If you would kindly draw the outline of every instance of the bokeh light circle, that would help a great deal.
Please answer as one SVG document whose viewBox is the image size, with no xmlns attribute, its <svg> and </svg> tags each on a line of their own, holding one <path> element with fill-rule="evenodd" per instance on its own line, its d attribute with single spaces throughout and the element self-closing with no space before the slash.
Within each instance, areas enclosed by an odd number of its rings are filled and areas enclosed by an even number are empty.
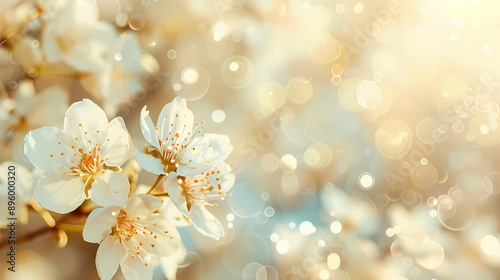
<svg viewBox="0 0 500 280">
<path fill-rule="evenodd" d="M 145 27 L 146 22 L 144 16 L 143 16 L 140 14 L 135 14 L 131 16 L 130 17 L 128 23 L 131 29 L 136 31 L 140 30 Z"/>
<path fill-rule="evenodd" d="M 313 94 L 313 88 L 310 80 L 300 77 L 296 77 L 289 81 L 286 88 L 287 92 L 288 99 L 293 102 L 299 104 L 305 103 L 310 99 Z"/>
<path fill-rule="evenodd" d="M 375 135 L 375 143 L 378 150 L 384 157 L 391 159 L 398 159 L 406 155 L 410 149 L 413 141 L 411 128 L 404 122 L 400 120 L 388 120 L 383 122 L 376 132 Z"/>
<path fill-rule="evenodd" d="M 485 175 L 485 176 L 483 180 L 483 184 L 484 188 L 488 193 L 493 194 L 499 194 L 500 192 L 500 172 L 496 171 L 492 171 Z"/>
<path fill-rule="evenodd" d="M 105 22 L 111 22 L 117 20 L 120 14 L 121 9 L 121 5 L 119 1 L 117 0 L 96 0 L 93 4 L 98 6 L 100 20 L 104 21 Z"/>
<path fill-rule="evenodd" d="M 211 78 L 209 72 L 203 67 L 199 65 L 188 65 L 190 66 L 178 67 L 173 71 L 171 84 L 176 94 L 188 100 L 196 100 L 200 98 L 206 94 L 210 86 Z"/>
<path fill-rule="evenodd" d="M 438 172 L 436 168 L 433 164 L 429 163 L 424 164 L 420 163 L 413 167 L 413 168 L 411 172 L 411 179 L 414 184 L 419 187 L 425 189 L 429 188 L 433 186 L 434 186 L 438 179 Z"/>
<path fill-rule="evenodd" d="M 461 189 L 456 188 L 452 188 L 452 192 L 447 196 L 440 199 L 437 208 L 438 219 L 443 226 L 451 230 L 459 231 L 463 230 L 467 228 L 472 224 L 475 219 L 476 211 L 475 206 L 473 200 L 465 199 L 465 195 Z"/>
<path fill-rule="evenodd" d="M 284 87 L 280 84 L 275 82 L 270 82 L 261 86 L 257 92 L 257 96 L 260 106 L 264 109 L 267 114 L 269 114 L 276 110 L 280 108 L 286 103 L 287 97 L 286 91 Z"/>
<path fill-rule="evenodd" d="M 372 174 L 371 174 L 367 172 L 363 172 L 358 178 L 358 183 L 361 188 L 366 189 L 371 189 L 374 185 L 375 183 L 375 179 Z"/>
<path fill-rule="evenodd" d="M 232 56 L 226 59 L 222 65 L 221 72 L 221 77 L 226 85 L 232 88 L 239 89 L 244 88 L 250 85 L 254 78 L 255 74 L 255 70 L 253 65 L 251 61 L 247 58 L 243 56 Z"/>
<path fill-rule="evenodd" d="M 358 86 L 356 93 L 356 99 L 358 103 L 362 107 L 372 109 L 377 108 L 381 104 L 383 99 L 383 95 L 381 90 L 378 86 L 376 82 L 372 81 L 362 81 Z"/>
</svg>

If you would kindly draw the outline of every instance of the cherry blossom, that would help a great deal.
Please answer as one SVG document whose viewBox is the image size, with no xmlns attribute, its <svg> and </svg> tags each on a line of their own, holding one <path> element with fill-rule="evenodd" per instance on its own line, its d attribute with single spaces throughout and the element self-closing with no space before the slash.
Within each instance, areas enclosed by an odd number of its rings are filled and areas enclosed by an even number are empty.
<svg viewBox="0 0 500 280">
<path fill-rule="evenodd" d="M 118 171 L 120 166 L 132 155 L 132 143 L 122 118 L 118 117 L 109 122 L 103 110 L 89 99 L 85 100 L 73 103 L 67 110 L 64 121 L 64 129 L 52 127 L 43 127 L 30 132 L 25 136 L 25 154 L 33 165 L 47 173 L 37 184 L 35 190 L 35 199 L 40 205 L 49 210 L 60 213 L 67 213 L 75 209 L 86 199 L 91 198 L 96 203 L 102 206 L 111 205 L 120 205 L 128 197 L 129 186 L 127 177 Z"/>
<path fill-rule="evenodd" d="M 139 42 L 137 36 L 132 32 L 128 32 L 116 37 L 115 41 L 111 45 L 112 47 L 107 51 L 104 63 L 99 71 L 90 73 L 80 78 L 82 84 L 90 93 L 103 98 L 103 109 L 109 115 L 115 115 L 118 107 L 137 95 L 143 90 L 141 79 L 147 72 L 143 65 L 142 57 L 145 51 L 141 52 Z"/>
<path fill-rule="evenodd" d="M 56 126 L 64 116 L 65 112 L 68 107 L 68 93 L 59 86 L 51 86 L 41 91 L 37 92 L 32 81 L 24 80 L 18 83 L 15 92 L 15 98 L 9 99 L 5 99 L 0 102 L 0 139 L 5 141 L 9 145 L 10 151 L 2 151 L 5 156 L 10 155 L 10 160 L 21 163 L 24 162 L 29 165 L 29 161 L 24 154 L 24 143 L 23 139 L 28 132 L 37 128 L 45 126 Z"/>
<path fill-rule="evenodd" d="M 78 71 L 94 71 L 99 72 L 105 62 L 104 58 L 117 37 L 117 33 L 110 24 L 105 23 L 99 20 L 97 6 L 91 2 L 85 1 L 67 1 L 67 3 L 50 18 L 43 30 L 41 44 L 46 60 L 51 63 L 65 62 L 69 66 Z"/>
<path fill-rule="evenodd" d="M 183 177 L 174 172 L 170 173 L 166 180 L 166 185 L 171 201 L 179 210 L 184 216 L 189 217 L 191 222 L 199 232 L 208 237 L 219 239 L 225 235 L 221 224 L 216 217 L 207 210 L 205 206 L 218 206 L 212 201 L 224 199 L 227 192 L 234 186 L 234 175 L 230 173 L 231 169 L 228 164 L 221 162 L 221 163 L 206 171 L 192 177 Z"/>
<path fill-rule="evenodd" d="M 145 106 L 141 111 L 140 122 L 142 132 L 148 144 L 145 149 L 145 153 L 142 153 L 135 149 L 135 154 L 140 167 L 156 175 L 168 174 L 173 171 L 182 176 L 193 176 L 205 171 L 226 159 L 233 148 L 229 143 L 229 139 L 226 135 L 212 134 L 203 134 L 199 127 L 200 123 L 193 124 L 193 113 L 186 105 L 186 100 L 177 96 L 172 102 L 165 105 L 160 113 L 156 127 L 153 123 Z"/>
<path fill-rule="evenodd" d="M 98 208 L 91 212 L 85 224 L 83 231 L 83 237 L 85 241 L 93 243 L 100 243 L 96 257 L 96 264 L 99 276 L 103 280 L 112 278 L 120 267 L 122 272 L 126 279 L 151 279 L 153 275 L 153 264 L 154 258 L 169 257 L 177 253 L 181 243 L 180 237 L 175 227 L 162 215 L 154 212 L 162 206 L 162 200 L 155 196 L 144 194 L 138 194 L 129 198 L 124 206 L 113 206 Z"/>
</svg>

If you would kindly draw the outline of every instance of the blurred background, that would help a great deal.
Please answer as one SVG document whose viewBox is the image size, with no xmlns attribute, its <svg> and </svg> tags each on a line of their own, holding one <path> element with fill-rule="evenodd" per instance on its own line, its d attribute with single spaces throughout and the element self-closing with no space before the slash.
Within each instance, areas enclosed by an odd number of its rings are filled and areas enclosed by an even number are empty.
<svg viewBox="0 0 500 280">
<path fill-rule="evenodd" d="M 228 160 L 237 178 L 231 196 L 212 210 L 225 227 L 226 238 L 218 241 L 204 237 L 191 227 L 178 228 L 187 252 L 178 264 L 177 279 L 381 279 L 500 279 L 499 211 L 500 171 L 499 85 L 500 77 L 500 2 L 483 0 L 184 0 L 1 0 L 0 5 L 0 141 L 0 161 L 13 161 L 33 171 L 19 144 L 28 131 L 44 126 L 62 126 L 64 112 L 71 103 L 88 97 L 100 105 L 110 118 L 122 115 L 136 147 L 142 149 L 145 142 L 139 128 L 139 112 L 146 104 L 154 121 L 163 106 L 177 96 L 187 99 L 196 121 L 205 120 L 203 132 L 229 135 L 234 149 Z M 17 247 L 17 273 L 8 272 L 6 262 L 1 263 L 1 279 L 98 279 L 94 261 L 97 244 L 84 243 L 80 232 L 69 232 L 67 245 L 53 234 L 44 234 Z M 44 221 L 32 211 L 26 224 L 17 228 L 17 238 L 44 227 Z M 142 170 L 138 183 L 151 185 L 156 178 Z M 155 279 L 165 279 L 165 273 L 161 266 L 155 267 Z"/>
</svg>

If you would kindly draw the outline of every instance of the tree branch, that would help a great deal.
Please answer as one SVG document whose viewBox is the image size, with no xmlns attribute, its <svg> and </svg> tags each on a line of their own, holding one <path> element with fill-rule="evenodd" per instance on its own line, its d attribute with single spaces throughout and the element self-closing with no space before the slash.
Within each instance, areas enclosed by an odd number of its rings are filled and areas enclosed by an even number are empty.
<svg viewBox="0 0 500 280">
<path fill-rule="evenodd" d="M 163 179 L 164 179 L 166 175 L 162 174 L 163 175 L 159 175 L 154 183 L 147 193 L 148 194 L 150 194 L 155 188 L 159 186 Z"/>
</svg>

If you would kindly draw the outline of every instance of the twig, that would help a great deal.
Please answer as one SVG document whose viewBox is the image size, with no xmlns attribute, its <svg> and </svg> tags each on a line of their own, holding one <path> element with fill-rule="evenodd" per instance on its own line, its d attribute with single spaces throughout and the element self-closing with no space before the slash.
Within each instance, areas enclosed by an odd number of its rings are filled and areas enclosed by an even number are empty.
<svg viewBox="0 0 500 280">
<path fill-rule="evenodd" d="M 28 242 L 39 236 L 40 236 L 53 230 L 54 228 L 48 226 L 35 231 L 30 233 L 24 236 L 17 239 L 15 243 L 15 245 L 17 245 L 23 243 Z M 5 241 L 0 243 L 0 249 L 8 246 L 9 245 L 8 240 Z"/>
<path fill-rule="evenodd" d="M 162 181 L 163 179 L 166 175 L 162 174 L 163 175 L 159 175 L 154 183 L 147 193 L 148 194 L 152 192 Z"/>
<path fill-rule="evenodd" d="M 83 229 L 83 225 L 73 224 L 67 224 L 66 221 L 73 220 L 78 217 L 73 214 L 64 217 L 57 221 L 54 226 L 47 226 L 45 227 L 30 233 L 17 239 L 15 244 L 17 245 L 23 243 L 28 242 L 42 235 L 55 230 L 60 229 L 68 231 L 78 231 Z M 0 249 L 5 247 L 9 245 L 8 240 L 0 243 Z"/>
</svg>

